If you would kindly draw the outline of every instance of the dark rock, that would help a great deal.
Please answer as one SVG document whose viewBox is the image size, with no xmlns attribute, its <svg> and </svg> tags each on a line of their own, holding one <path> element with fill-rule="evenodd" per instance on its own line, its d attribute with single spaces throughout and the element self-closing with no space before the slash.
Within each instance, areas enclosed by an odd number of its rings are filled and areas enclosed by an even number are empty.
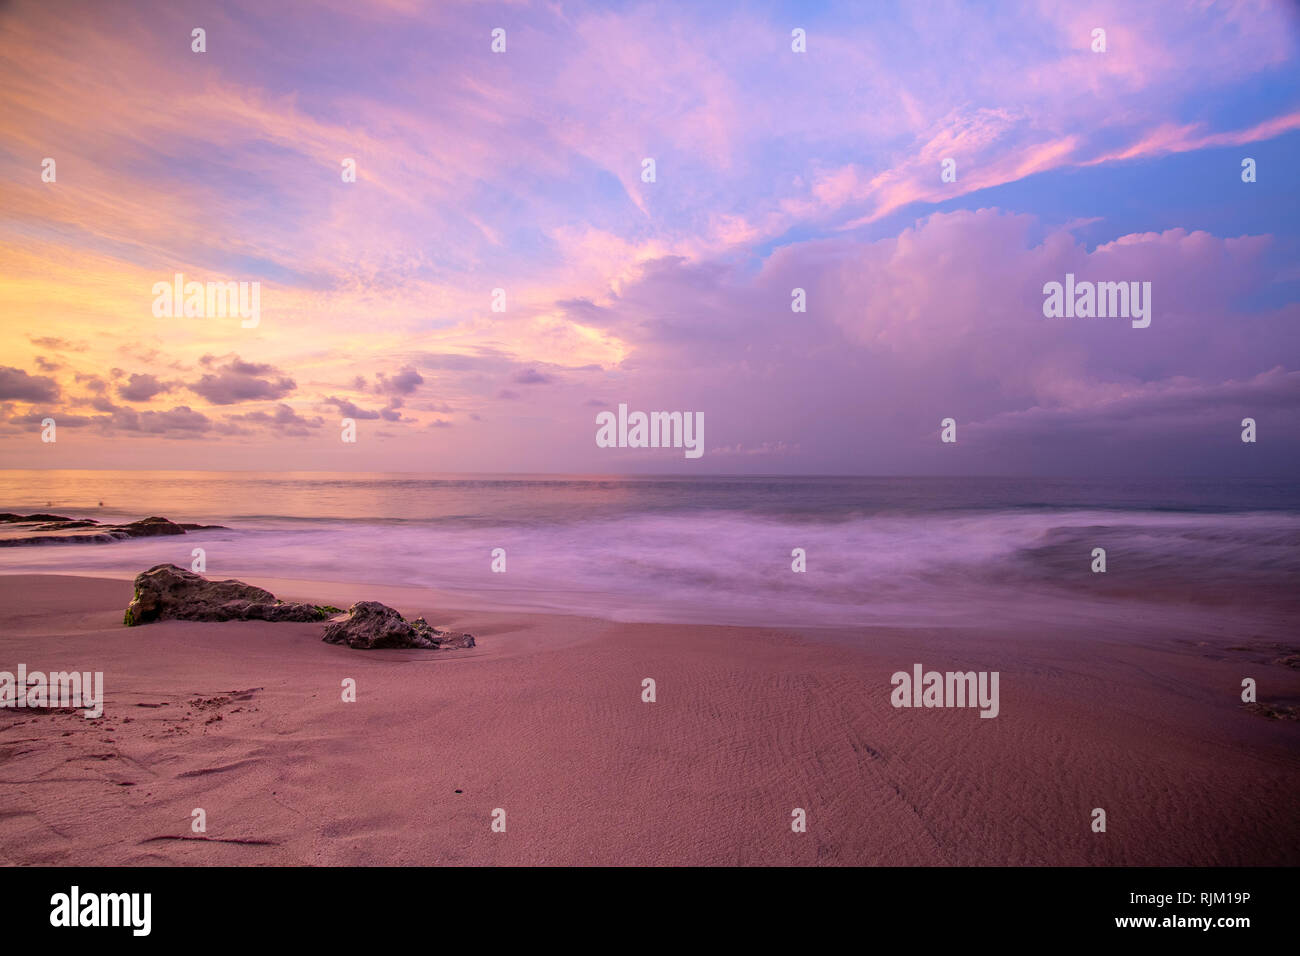
<svg viewBox="0 0 1300 956">
<path fill-rule="evenodd" d="M 161 564 L 136 576 L 134 596 L 125 613 L 124 624 L 133 626 L 166 619 L 197 621 L 257 620 L 279 622 L 307 622 L 324 620 L 332 610 L 311 605 L 279 602 L 269 591 L 235 580 L 211 581 L 197 574 L 170 564 Z"/>
<path fill-rule="evenodd" d="M 409 623 L 395 610 L 375 601 L 363 601 L 355 604 L 350 608 L 346 619 L 331 622 L 326 625 L 322 639 L 327 643 L 344 644 L 355 649 L 409 648 L 434 649 L 470 648 L 475 646 L 473 636 L 440 631 L 432 627 L 421 617 Z"/>
<path fill-rule="evenodd" d="M 98 528 L 92 531 L 81 531 L 65 534 L 44 533 L 22 537 L 0 539 L 0 547 L 14 547 L 59 544 L 111 543 L 119 540 L 123 540 L 126 536 L 114 531 Z"/>
<path fill-rule="evenodd" d="M 422 616 L 411 622 L 414 628 L 428 639 L 433 641 L 436 647 L 440 649 L 464 649 L 476 647 L 476 641 L 471 634 L 444 631 L 434 628 L 427 623 Z"/>
<path fill-rule="evenodd" d="M 220 526 L 175 523 L 164 517 L 155 516 L 121 525 L 104 525 L 93 519 L 75 519 L 42 514 L 24 516 L 4 512 L 0 517 L 0 522 L 14 524 L 34 524 L 33 534 L 17 537 L 0 537 L 0 547 L 8 547 L 53 544 L 90 543 L 108 543 L 135 538 L 183 534 L 194 530 L 227 530 Z"/>
<path fill-rule="evenodd" d="M 120 526 L 114 529 L 125 533 L 126 537 L 146 537 L 168 535 L 179 535 L 185 533 L 184 528 L 164 517 L 153 516 Z"/>
</svg>

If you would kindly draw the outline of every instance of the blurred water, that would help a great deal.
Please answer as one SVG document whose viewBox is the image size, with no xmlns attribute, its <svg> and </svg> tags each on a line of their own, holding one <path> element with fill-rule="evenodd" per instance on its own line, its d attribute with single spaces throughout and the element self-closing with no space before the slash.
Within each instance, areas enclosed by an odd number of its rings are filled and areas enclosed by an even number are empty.
<svg viewBox="0 0 1300 956">
<path fill-rule="evenodd" d="M 0 511 L 45 511 L 117 522 L 159 513 L 178 521 L 224 524 L 231 530 L 108 544 L 0 548 L 0 572 L 32 570 L 130 575 L 165 560 L 188 568 L 192 547 L 206 548 L 209 576 L 275 577 L 437 589 L 462 595 L 465 604 L 592 614 L 622 620 L 766 624 L 789 626 L 923 625 L 1121 621 L 1135 603 L 1158 609 L 1170 620 L 1216 606 L 1253 614 L 1290 614 L 1300 608 L 1300 493 L 1295 483 L 1222 479 L 1161 481 L 891 478 L 673 478 L 10 471 L 0 473 Z M 1090 573 L 1092 548 L 1107 548 L 1108 574 Z M 507 574 L 490 573 L 493 548 L 507 549 Z M 791 550 L 807 551 L 807 574 L 791 572 Z"/>
</svg>

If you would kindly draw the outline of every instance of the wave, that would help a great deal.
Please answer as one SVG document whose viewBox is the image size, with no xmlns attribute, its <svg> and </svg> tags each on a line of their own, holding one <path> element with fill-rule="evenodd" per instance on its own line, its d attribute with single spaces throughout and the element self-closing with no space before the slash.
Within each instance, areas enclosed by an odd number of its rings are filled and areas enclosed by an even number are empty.
<svg viewBox="0 0 1300 956">
<path fill-rule="evenodd" d="M 1293 609 L 1300 575 L 1300 515 L 1273 512 L 1214 514 L 1103 509 L 1060 511 L 1014 509 L 818 517 L 716 509 L 615 513 L 553 521 L 529 513 L 518 521 L 480 515 L 445 515 L 433 520 L 308 519 L 265 516 L 252 527 L 125 542 L 109 546 L 60 545 L 0 555 L 0 569 L 132 573 L 164 560 L 188 567 L 192 548 L 204 547 L 210 573 L 253 579 L 273 577 L 435 589 L 464 597 L 465 604 L 597 615 L 622 620 L 797 626 L 950 625 L 984 621 L 1090 619 L 1104 602 L 1137 601 L 1167 606 L 1220 604 Z M 1106 549 L 1107 573 L 1092 573 L 1092 551 Z M 506 573 L 491 571 L 492 551 L 505 549 Z M 795 547 L 806 552 L 806 573 L 791 570 Z"/>
</svg>

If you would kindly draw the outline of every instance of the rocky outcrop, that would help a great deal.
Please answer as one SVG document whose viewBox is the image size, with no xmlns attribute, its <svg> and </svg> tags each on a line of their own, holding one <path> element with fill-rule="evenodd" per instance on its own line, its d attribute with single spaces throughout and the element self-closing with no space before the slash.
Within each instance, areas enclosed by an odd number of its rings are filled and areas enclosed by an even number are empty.
<svg viewBox="0 0 1300 956">
<path fill-rule="evenodd" d="M 122 533 L 127 537 L 148 537 L 166 535 L 179 535 L 185 533 L 185 529 L 180 525 L 175 523 L 164 517 L 152 516 L 112 529 Z"/>
<path fill-rule="evenodd" d="M 472 635 L 438 630 L 421 618 L 407 622 L 397 611 L 373 600 L 355 603 L 343 618 L 340 608 L 283 602 L 264 589 L 236 580 L 213 581 L 171 564 L 160 564 L 136 576 L 133 598 L 123 617 L 127 627 L 163 620 L 309 622 L 328 620 L 322 640 L 358 649 L 410 648 L 423 649 L 454 649 L 475 647 Z"/>
<path fill-rule="evenodd" d="M 22 515 L 3 512 L 0 516 L 0 523 L 18 526 L 0 536 L 0 546 L 15 546 L 74 543 L 107 543 L 135 538 L 185 534 L 189 531 L 202 530 L 225 530 L 220 526 L 175 523 L 164 517 L 154 516 L 121 525 L 102 525 L 96 519 L 85 518 L 75 519 L 56 515 L 44 514 Z"/>
<path fill-rule="evenodd" d="M 320 621 L 340 612 L 338 608 L 281 602 L 269 591 L 235 580 L 211 581 L 193 572 L 168 564 L 161 564 L 136 576 L 134 597 L 125 612 L 124 623 L 129 627 L 161 620 L 214 621 L 258 620 L 277 622 L 303 622 Z M 164 535 L 175 532 L 159 531 Z"/>
<path fill-rule="evenodd" d="M 475 642 L 471 635 L 446 632 L 432 628 L 422 617 L 408 622 L 395 610 L 379 602 L 364 601 L 354 604 L 349 610 L 347 618 L 327 623 L 323 638 L 326 643 L 343 644 L 355 649 L 407 648 L 431 649 L 474 648 Z"/>
</svg>

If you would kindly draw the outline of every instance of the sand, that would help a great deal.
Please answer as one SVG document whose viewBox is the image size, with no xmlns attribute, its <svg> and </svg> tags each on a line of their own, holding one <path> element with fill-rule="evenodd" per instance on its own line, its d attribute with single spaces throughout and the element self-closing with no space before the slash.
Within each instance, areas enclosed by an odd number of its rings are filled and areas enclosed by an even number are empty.
<svg viewBox="0 0 1300 956">
<path fill-rule="evenodd" d="M 613 623 L 570 617 L 445 610 L 415 592 L 394 606 L 479 639 L 471 651 L 359 651 L 321 643 L 319 624 L 166 622 L 128 629 L 120 621 L 132 590 L 125 580 L 27 574 L 0 576 L 0 668 L 101 670 L 106 684 L 105 716 L 93 721 L 69 711 L 0 710 L 0 863 L 45 865 L 652 864 L 1117 865 L 1300 864 L 1300 722 L 1252 714 L 1238 699 L 1243 675 L 1259 680 L 1261 701 L 1296 703 L 1300 673 L 1259 640 L 1143 632 L 1141 638 L 1059 633 L 1012 636 L 989 629 L 798 634 L 754 629 Z M 916 662 L 937 670 L 998 670 L 1001 715 L 986 720 L 970 709 L 894 709 L 889 675 Z M 343 604 L 359 596 L 322 583 L 284 598 Z M 807 810 L 807 833 L 791 832 L 792 809 Z M 343 678 L 357 681 L 357 703 L 341 701 Z M 1091 810 L 1107 812 L 1107 832 L 1091 832 Z M 206 811 L 207 834 L 190 831 L 195 807 Z M 641 702 L 645 677 L 656 680 L 657 702 Z M 494 809 L 505 809 L 506 832 L 491 830 Z"/>
</svg>

